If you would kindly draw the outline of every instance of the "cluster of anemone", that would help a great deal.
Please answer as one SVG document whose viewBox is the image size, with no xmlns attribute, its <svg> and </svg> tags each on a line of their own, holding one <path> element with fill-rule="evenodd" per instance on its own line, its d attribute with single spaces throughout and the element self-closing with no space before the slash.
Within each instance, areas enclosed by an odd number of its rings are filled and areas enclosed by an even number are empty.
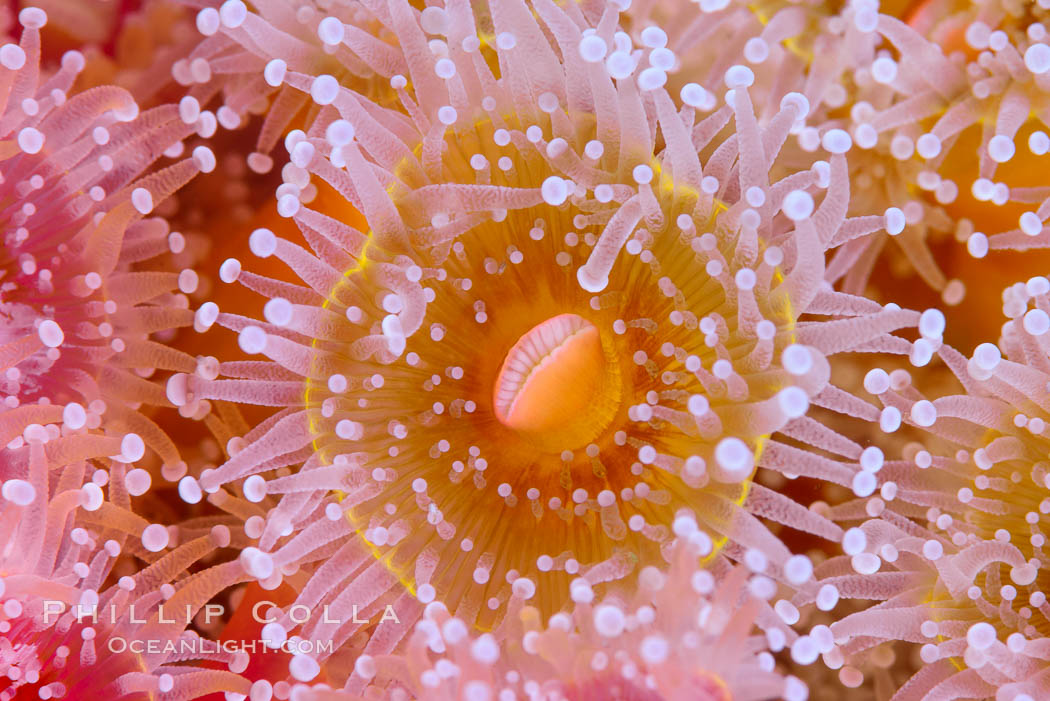
<svg viewBox="0 0 1050 701">
<path fill-rule="evenodd" d="M 1045 515 L 1050 513 L 1050 283 L 1041 274 L 1050 196 L 1039 169 L 1050 148 L 1050 10 L 1045 2 L 898 2 L 434 0 L 200 0 L 91 8 L 71 0 L 46 0 L 0 20 L 0 442 L 0 697 L 296 699 L 703 699 L 1041 699 L 1050 693 Z"/>
<path fill-rule="evenodd" d="M 668 93 L 666 72 L 677 64 L 664 30 L 649 26 L 635 39 L 616 28 L 614 6 L 592 20 L 550 5 L 500 1 L 489 7 L 492 36 L 466 6 L 430 7 L 418 14 L 401 2 L 374 17 L 401 46 L 399 72 L 388 79 L 399 104 L 384 108 L 352 81 L 301 72 L 282 57 L 264 63 L 267 84 L 307 95 L 318 115 L 307 129 L 289 132 L 276 213 L 294 223 L 301 244 L 261 227 L 247 238 L 251 258 L 278 258 L 290 272 L 281 278 L 252 274 L 250 260 L 224 260 L 219 278 L 267 296 L 262 319 L 250 319 L 206 302 L 195 314 L 198 331 L 221 325 L 236 332 L 241 351 L 269 361 L 232 361 L 203 372 L 173 374 L 166 396 L 182 408 L 213 400 L 255 403 L 280 409 L 236 444 L 227 463 L 199 474 L 195 489 L 238 493 L 266 510 L 251 526 L 250 571 L 268 587 L 308 566 L 314 575 L 267 633 L 349 640 L 363 625 L 292 620 L 294 606 L 399 610 L 398 620 L 377 622 L 365 654 L 390 651 L 426 604 L 439 599 L 474 626 L 499 628 L 517 599 L 532 600 L 548 616 L 564 607 L 575 576 L 596 585 L 629 586 L 643 567 L 664 562 L 676 512 L 693 509 L 709 542 L 707 559 L 759 550 L 786 587 L 808 584 L 786 570 L 791 554 L 756 515 L 838 542 L 841 528 L 751 478 L 759 467 L 853 486 L 866 481 L 861 447 L 804 415 L 811 403 L 842 414 L 876 411 L 830 381 L 828 359 L 846 351 L 914 354 L 913 343 L 891 332 L 917 324 L 921 315 L 838 292 L 822 284 L 828 250 L 899 225 L 900 210 L 849 218 L 848 133 L 829 129 L 810 167 L 778 166 L 779 148 L 805 124 L 810 102 L 780 85 L 753 88 L 780 106 L 760 125 L 751 96 L 756 73 L 740 63 L 724 68 L 730 103 L 708 115 L 710 93 L 694 82 Z M 216 14 L 202 10 L 199 24 L 239 42 L 265 34 L 258 16 L 228 2 Z M 317 23 L 322 41 L 365 62 L 376 57 L 351 40 L 359 30 L 336 18 L 299 13 Z M 320 188 L 334 190 L 345 204 L 312 209 Z M 801 446 L 836 451 L 843 462 L 808 460 Z"/>
</svg>

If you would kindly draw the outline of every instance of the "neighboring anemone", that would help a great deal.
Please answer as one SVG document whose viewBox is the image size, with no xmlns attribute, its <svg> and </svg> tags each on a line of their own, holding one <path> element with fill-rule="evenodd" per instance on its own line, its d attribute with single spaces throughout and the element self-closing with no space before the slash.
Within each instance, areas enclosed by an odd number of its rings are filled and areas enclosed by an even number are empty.
<svg viewBox="0 0 1050 701">
<path fill-rule="evenodd" d="M 267 72 L 325 106 L 309 133 L 293 132 L 286 141 L 293 160 L 278 191 L 278 212 L 295 220 L 313 253 L 260 228 L 249 241 L 256 256 L 277 256 L 310 286 L 303 287 L 243 272 L 235 258 L 222 263 L 221 276 L 268 296 L 264 324 L 205 305 L 197 313 L 198 329 L 217 323 L 239 332 L 242 350 L 267 355 L 273 362 L 221 363 L 216 375 L 176 374 L 167 395 L 187 413 L 209 398 L 284 408 L 235 444 L 229 462 L 199 477 L 205 492 L 240 483 L 247 498 L 273 505 L 260 528 L 259 572 L 279 582 L 282 570 L 329 555 L 351 529 L 360 535 L 321 566 L 303 601 L 372 605 L 401 581 L 419 600 L 456 602 L 458 616 L 485 627 L 499 624 L 513 589 L 534 590 L 539 609 L 552 614 L 567 600 L 569 579 L 618 580 L 661 557 L 677 509 L 695 509 L 713 544 L 739 559 L 748 547 L 764 552 L 778 578 L 790 553 L 753 514 L 837 540 L 839 529 L 780 494 L 750 483 L 756 465 L 851 485 L 862 449 L 803 416 L 811 401 L 840 412 L 878 413 L 829 383 L 826 355 L 846 350 L 908 352 L 910 344 L 889 332 L 915 323 L 920 315 L 835 293 L 822 284 L 826 248 L 883 228 L 883 215 L 846 220 L 848 135 L 838 130 L 825 135 L 831 159 L 770 184 L 768 174 L 780 145 L 807 109 L 805 98 L 791 93 L 768 125 L 757 124 L 747 90 L 754 74 L 740 65 L 729 69 L 734 103 L 695 125 L 691 87 L 679 106 L 662 87 L 664 72 L 650 66 L 636 75 L 633 55 L 617 49 L 605 60 L 615 27 L 615 11 L 592 33 L 573 15 L 542 1 L 531 7 L 513 0 L 492 3 L 496 58 L 484 61 L 472 16 L 464 3 L 418 13 L 402 2 L 391 6 L 390 30 L 398 35 L 412 79 L 392 79 L 408 115 L 375 106 L 328 75 L 306 76 L 271 62 Z M 324 213 L 305 208 L 298 196 L 316 175 L 346 198 L 345 208 Z M 830 449 L 851 462 L 800 461 L 799 443 Z M 338 220 L 362 211 L 372 230 L 366 235 Z M 298 474 L 266 479 L 264 472 L 305 462 Z M 720 142 L 708 143 L 735 117 L 736 131 Z M 331 626 L 310 623 L 308 635 L 329 635 Z M 397 638 L 376 634 L 374 646 L 392 645 Z M 707 146 L 714 152 L 703 167 L 696 153 Z M 769 438 L 781 429 L 793 445 Z M 828 189 L 818 209 L 812 194 Z"/>
<path fill-rule="evenodd" d="M 928 400 L 899 371 L 889 375 L 877 368 L 868 373 L 864 386 L 884 403 L 894 431 L 902 419 L 917 431 L 920 442 L 907 445 L 903 460 L 886 461 L 879 473 L 883 500 L 878 509 L 838 506 L 842 520 L 880 516 L 846 532 L 843 543 L 848 557 L 833 561 L 816 572 L 823 586 L 833 586 L 842 596 L 882 602 L 830 626 L 849 655 L 888 639 L 921 644 L 923 667 L 893 698 L 954 698 L 1039 699 L 1050 693 L 1050 613 L 1046 592 L 1050 590 L 1045 521 L 1050 510 L 1047 428 L 1050 410 L 1046 397 L 1050 379 L 1050 281 L 1039 276 L 1006 290 L 1003 309 L 1009 318 L 998 344 L 980 344 L 969 360 L 945 346 L 938 352 L 967 392 Z"/>
<path fill-rule="evenodd" d="M 706 542 L 692 517 L 679 517 L 673 527 L 679 536 L 669 550 L 670 569 L 645 568 L 632 592 L 598 599 L 589 582 L 582 578 L 572 581 L 572 612 L 545 617 L 538 609 L 525 605 L 508 625 L 501 644 L 489 633 L 480 634 L 438 602 L 431 603 L 399 654 L 358 657 L 354 667 L 369 686 L 356 693 L 295 687 L 291 696 L 299 701 L 349 701 L 364 698 L 420 698 L 447 701 L 518 698 L 584 701 L 591 699 L 622 699 L 626 701 L 757 701 L 761 699 L 806 700 L 807 688 L 799 679 L 777 673 L 773 653 L 797 638 L 792 630 L 779 620 L 765 601 L 776 585 L 759 571 L 765 567 L 760 557 L 749 561 L 759 572 L 723 566 L 718 578 L 697 564 L 706 551 Z"/>
<path fill-rule="evenodd" d="M 329 74 L 382 105 L 398 99 L 388 83 L 391 76 L 407 72 L 405 62 L 397 46 L 397 36 L 378 17 L 388 12 L 382 5 L 370 8 L 367 3 L 326 3 L 313 0 L 255 3 L 251 9 L 241 0 L 213 1 L 196 15 L 197 30 L 206 37 L 188 55 L 173 64 L 172 73 L 178 84 L 188 87 L 190 95 L 205 101 L 212 99 L 217 87 L 221 87 L 222 104 L 214 111 L 221 123 L 232 126 L 251 115 L 264 115 L 255 150 L 246 160 L 253 172 L 266 173 L 274 166 L 270 152 L 292 128 L 313 122 L 318 107 L 302 92 L 282 84 L 278 74 L 286 69 L 310 75 Z"/>
<path fill-rule="evenodd" d="M 1043 130 L 1050 125 L 1050 49 L 1048 31 L 1049 12 L 1037 2 L 1020 6 L 1007 2 L 961 5 L 933 0 L 920 4 L 908 23 L 951 56 L 962 57 L 962 69 L 950 81 L 958 86 L 949 96 L 950 104 L 931 129 L 926 150 L 933 154 L 941 141 L 945 156 L 933 163 L 942 165 L 937 179 L 928 176 L 929 188 L 939 193 L 947 187 L 961 192 L 957 204 L 954 197 L 943 198 L 952 217 L 967 217 L 974 227 L 964 232 L 970 254 L 982 258 L 989 249 L 1024 249 L 1046 246 L 1042 222 L 1050 216 L 1050 191 L 1044 186 L 1042 157 L 1050 150 L 1050 139 Z M 958 135 L 955 147 L 950 143 Z"/>
<path fill-rule="evenodd" d="M 776 112 L 781 98 L 789 91 L 798 90 L 808 97 L 806 72 L 812 59 L 813 45 L 822 42 L 820 22 L 828 17 L 829 9 L 821 2 L 785 2 L 778 0 L 747 3 L 703 0 L 699 3 L 688 0 L 634 0 L 624 11 L 622 22 L 638 46 L 651 48 L 648 61 L 668 73 L 669 90 L 678 91 L 686 83 L 694 82 L 706 88 L 699 107 L 713 108 L 719 102 L 715 96 L 725 92 L 724 76 L 727 69 L 738 62 L 755 66 L 765 84 L 752 88 L 751 93 L 760 120 L 771 118 Z M 778 67 L 774 70 L 760 70 L 764 65 Z M 630 42 L 616 46 L 630 48 Z"/>
<path fill-rule="evenodd" d="M 911 266 L 933 287 L 943 289 L 946 282 L 927 247 L 931 229 L 944 228 L 948 218 L 935 207 L 916 198 L 915 184 L 921 165 L 909 160 L 915 148 L 905 153 L 898 146 L 917 126 L 907 119 L 894 119 L 896 112 L 880 115 L 879 110 L 889 108 L 896 93 L 886 85 L 897 81 L 896 89 L 906 95 L 930 88 L 922 81 L 931 79 L 926 74 L 908 72 L 897 79 L 896 63 L 889 58 L 891 52 L 878 48 L 884 38 L 872 30 L 879 4 L 864 1 L 847 3 L 839 13 L 821 19 L 822 33 L 814 40 L 803 91 L 813 106 L 812 125 L 797 131 L 798 146 L 804 153 L 820 148 L 822 134 L 831 129 L 848 129 L 855 147 L 851 152 L 850 167 L 852 196 L 851 212 L 885 211 L 894 213 L 886 234 L 896 238 Z M 827 279 L 849 293 L 863 294 L 888 239 L 883 235 L 854 240 L 841 247 L 828 267 Z M 895 29 L 902 22 L 884 15 L 880 21 Z"/>
<path fill-rule="evenodd" d="M 88 63 L 78 81 L 78 86 L 87 87 L 113 84 L 127 89 L 144 108 L 170 101 L 176 101 L 185 94 L 184 85 L 180 85 L 173 74 L 173 64 L 190 53 L 201 40 L 193 21 L 193 14 L 175 0 L 146 0 L 127 3 L 120 8 L 119 18 L 103 42 L 89 43 L 82 48 Z M 85 6 L 76 0 L 52 0 L 52 4 L 64 2 L 82 12 Z"/>
<path fill-rule="evenodd" d="M 148 475 L 140 468 L 129 469 L 145 450 L 136 434 L 106 435 L 85 428 L 82 413 L 50 405 L 15 408 L 0 414 L 1 441 L 10 445 L 0 450 L 0 668 L 4 681 L 0 699 L 134 699 L 163 698 L 193 699 L 217 692 L 248 694 L 250 683 L 236 674 L 247 662 L 244 652 L 209 651 L 185 625 L 216 592 L 214 582 L 235 583 L 241 566 L 230 562 L 191 575 L 186 572 L 205 556 L 230 543 L 230 531 L 222 525 L 176 544 L 183 531 L 148 522 L 132 510 L 132 496 L 141 496 L 148 487 Z M 130 558 L 144 561 L 130 575 L 118 576 Z M 152 646 L 141 650 L 128 649 L 135 642 Z M 12 443 L 11 431 L 22 434 Z"/>
<path fill-rule="evenodd" d="M 695 80 L 717 94 L 722 88 L 722 72 L 740 58 L 766 78 L 762 98 L 756 98 L 760 117 L 771 117 L 781 97 L 789 89 L 799 90 L 813 107 L 812 127 L 798 122 L 791 129 L 798 139 L 786 162 L 811 163 L 825 133 L 832 128 L 850 129 L 856 146 L 850 157 L 851 189 L 850 214 L 888 211 L 892 221 L 887 234 L 898 238 L 907 259 L 930 285 L 941 291 L 947 283 L 925 242 L 935 231 L 952 230 L 953 224 L 945 212 L 934 203 L 915 201 L 915 184 L 923 167 L 911 157 L 914 148 L 901 156 L 900 150 L 877 149 L 865 130 L 858 133 L 853 122 L 867 117 L 892 94 L 882 86 L 896 77 L 895 63 L 889 79 L 885 60 L 879 61 L 873 75 L 872 62 L 889 54 L 878 48 L 883 38 L 868 29 L 878 5 L 867 1 L 845 3 L 839 8 L 821 2 L 799 3 L 771 2 L 749 3 L 701 2 L 699 14 L 694 3 L 632 2 L 629 17 L 641 44 L 657 47 L 653 53 L 672 73 L 668 80 Z M 824 279 L 850 294 L 863 294 L 886 241 L 885 236 L 866 236 L 844 243 L 828 266 Z M 698 50 L 698 46 L 717 37 L 722 53 Z M 650 23 L 671 14 L 675 21 L 657 23 L 672 29 L 669 36 Z M 960 299 L 955 284 L 948 294 L 954 303 Z M 716 103 L 715 95 L 705 94 L 708 108 Z M 776 72 L 762 69 L 765 65 L 777 66 Z"/>
<path fill-rule="evenodd" d="M 963 274 L 950 263 L 951 253 L 938 262 L 930 247 L 945 237 L 966 241 L 972 254 L 983 256 L 989 247 L 1022 248 L 1032 245 L 1016 239 L 1039 235 L 1046 212 L 1041 209 L 1047 193 L 1033 187 L 1041 170 L 1034 157 L 1024 157 L 1022 167 L 1012 163 L 1019 134 L 1027 135 L 1033 154 L 1046 153 L 1047 136 L 1032 126 L 1048 119 L 1050 48 L 1044 43 L 1046 28 L 1036 20 L 1027 31 L 995 32 L 987 24 L 997 3 L 932 2 L 909 14 L 907 22 L 878 12 L 875 3 L 854 3 L 857 10 L 829 27 L 829 36 L 837 39 L 819 61 L 838 70 L 828 88 L 842 97 L 834 101 L 806 92 L 815 109 L 814 129 L 799 133 L 802 148 L 817 148 L 820 129 L 848 128 L 860 150 L 851 164 L 857 191 L 856 203 L 868 212 L 880 205 L 898 207 L 904 215 L 892 231 L 910 264 L 929 285 L 941 292 L 945 302 L 954 306 L 962 300 L 968 280 L 949 280 L 944 272 Z M 862 293 L 885 238 L 869 237 L 845 247 L 833 264 L 836 279 L 847 275 L 845 290 Z M 1018 206 L 1037 204 L 1015 231 L 989 239 L 989 234 L 1017 226 Z M 912 25 L 929 23 L 932 12 L 941 31 L 918 32 Z M 999 184 L 993 181 L 1002 168 L 1015 173 Z"/>
<path fill-rule="evenodd" d="M 195 291 L 199 278 L 192 268 L 175 272 L 163 255 L 181 253 L 186 241 L 160 218 L 145 218 L 156 206 L 200 171 L 213 169 L 215 158 L 206 146 L 195 147 L 192 157 L 146 175 L 163 153 L 178 155 L 193 126 L 174 104 L 139 113 L 138 105 L 124 89 L 108 86 L 67 94 L 85 60 L 79 52 L 68 52 L 54 75 L 41 74 L 39 29 L 48 19 L 42 10 L 30 7 L 19 14 L 23 27 L 21 43 L 0 46 L 0 124 L 3 182 L 0 186 L 0 218 L 4 229 L 0 261 L 0 400 L 6 410 L 35 402 L 65 404 L 92 429 L 102 420 L 140 435 L 169 470 L 185 469 L 173 442 L 138 408 L 142 405 L 169 406 L 162 389 L 147 379 L 156 370 L 193 371 L 196 360 L 152 339 L 150 335 L 193 324 L 185 294 Z"/>
</svg>

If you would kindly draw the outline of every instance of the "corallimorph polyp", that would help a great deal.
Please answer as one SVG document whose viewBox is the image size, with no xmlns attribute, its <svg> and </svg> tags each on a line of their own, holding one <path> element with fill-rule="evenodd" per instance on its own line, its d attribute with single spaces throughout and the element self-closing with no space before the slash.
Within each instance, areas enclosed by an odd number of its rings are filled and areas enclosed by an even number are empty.
<svg viewBox="0 0 1050 701">
<path fill-rule="evenodd" d="M 840 529 L 780 494 L 750 483 L 756 464 L 851 485 L 862 450 L 803 416 L 811 401 L 836 411 L 878 413 L 828 383 L 827 355 L 845 350 L 908 352 L 910 343 L 889 333 L 916 322 L 918 314 L 836 293 L 822 284 L 826 249 L 882 229 L 898 212 L 846 220 L 848 134 L 833 129 L 824 136 L 830 159 L 770 181 L 776 155 L 809 104 L 800 94 L 762 95 L 781 106 L 766 124 L 757 123 L 749 90 L 755 75 L 743 65 L 728 68 L 729 104 L 697 123 L 695 107 L 710 95 L 691 83 L 675 98 L 666 91 L 664 32 L 646 31 L 638 48 L 618 29 L 615 6 L 590 19 L 546 1 L 497 0 L 488 6 L 495 33 L 480 32 L 467 2 L 416 10 L 394 1 L 384 19 L 397 35 L 409 75 L 390 78 L 404 111 L 380 108 L 327 75 L 301 75 L 276 58 L 266 66 L 267 79 L 307 92 L 322 109 L 307 132 L 293 131 L 285 141 L 292 158 L 278 192 L 278 213 L 296 222 L 313 252 L 260 228 L 249 239 L 254 256 L 277 256 L 305 282 L 304 287 L 251 274 L 234 258 L 223 263 L 220 275 L 266 295 L 265 323 L 223 312 L 209 302 L 197 312 L 198 329 L 217 323 L 237 331 L 242 349 L 273 362 L 223 364 L 226 380 L 179 373 L 167 384 L 176 405 L 221 398 L 281 407 L 220 467 L 199 477 L 206 492 L 240 481 L 249 500 L 286 495 L 268 514 L 260 548 L 250 555 L 261 577 L 273 582 L 353 528 L 382 564 L 346 552 L 337 574 L 329 561 L 304 595 L 312 605 L 337 596 L 344 606 L 372 604 L 400 580 L 422 601 L 454 601 L 460 618 L 485 627 L 499 623 L 514 592 L 551 614 L 566 601 L 571 577 L 607 583 L 660 560 L 677 512 L 692 511 L 712 545 L 739 559 L 748 548 L 763 552 L 778 578 L 790 553 L 753 513 L 837 540 Z M 802 451 L 768 437 L 785 428 L 792 440 L 837 450 L 849 463 L 794 460 Z M 347 204 L 321 213 L 306 206 L 312 177 L 335 189 Z M 298 474 L 267 479 L 263 473 L 310 457 Z M 356 209 L 367 219 L 367 234 L 346 224 Z M 344 511 L 350 526 L 323 525 Z"/>
<path fill-rule="evenodd" d="M 878 600 L 881 604 L 832 624 L 832 630 L 848 652 L 861 652 L 883 639 L 920 643 L 923 668 L 898 694 L 901 699 L 994 698 L 1024 701 L 1045 698 L 1050 691 L 1046 643 L 1050 625 L 1045 522 L 1050 509 L 1050 469 L 1047 444 L 1050 331 L 1050 281 L 1038 276 L 1006 290 L 1003 309 L 1009 318 L 998 344 L 981 343 L 969 359 L 944 346 L 940 355 L 967 391 L 930 400 L 904 380 L 876 369 L 868 373 L 864 386 L 921 431 L 922 442 L 909 446 L 903 460 L 888 461 L 882 471 L 894 498 L 879 518 L 847 532 L 843 542 L 851 565 L 829 565 L 825 573 L 845 596 Z"/>
<path fill-rule="evenodd" d="M 174 63 L 172 73 L 175 80 L 203 98 L 220 82 L 223 89 L 223 104 L 215 111 L 220 120 L 235 123 L 247 112 L 263 114 L 255 151 L 246 160 L 253 172 L 268 172 L 273 166 L 272 150 L 293 126 L 310 119 L 316 108 L 308 95 L 272 78 L 272 72 L 260 75 L 269 58 L 280 57 L 288 69 L 310 74 L 327 73 L 356 88 L 374 102 L 384 105 L 397 101 L 396 92 L 390 88 L 387 77 L 405 67 L 396 43 L 396 35 L 382 25 L 364 4 L 327 5 L 323 13 L 313 0 L 255 3 L 251 9 L 242 0 L 230 0 L 217 7 L 205 7 L 196 14 L 196 27 L 205 38 L 185 57 Z"/>
<path fill-rule="evenodd" d="M 162 153 L 182 154 L 182 140 L 194 130 L 175 105 L 165 105 L 142 113 L 128 91 L 110 85 L 68 95 L 85 61 L 79 52 L 67 52 L 54 75 L 41 68 L 39 30 L 48 19 L 42 10 L 28 7 L 19 14 L 23 28 L 20 43 L 0 46 L 0 134 L 4 139 L 0 153 L 0 224 L 3 230 L 0 264 L 0 396 L 4 410 L 43 402 L 63 405 L 88 428 L 98 428 L 104 415 L 123 430 L 135 431 L 171 470 L 185 469 L 174 444 L 150 418 L 137 411 L 141 405 L 167 405 L 162 388 L 146 380 L 156 369 L 189 371 L 197 366 L 193 358 L 150 338 L 154 333 L 192 324 L 193 317 L 184 294 L 196 290 L 198 274 L 190 268 L 176 273 L 163 255 L 181 253 L 186 241 L 161 218 L 146 218 L 153 208 L 200 171 L 213 169 L 216 160 L 208 147 L 198 146 L 191 157 L 145 175 Z M 155 268 L 143 270 L 143 261 L 158 261 Z"/>
<path fill-rule="evenodd" d="M 399 654 L 358 657 L 354 667 L 372 686 L 361 696 L 317 688 L 298 690 L 297 701 L 357 701 L 362 698 L 388 698 L 394 701 L 423 698 L 434 701 L 478 701 L 519 698 L 559 701 L 758 701 L 762 699 L 806 700 L 807 688 L 803 681 L 776 671 L 773 653 L 795 638 L 795 633 L 778 618 L 758 592 L 773 590 L 767 576 L 743 566 L 721 569 L 716 576 L 701 565 L 703 540 L 692 517 L 679 517 L 673 525 L 678 537 L 669 545 L 667 569 L 642 568 L 636 589 L 600 598 L 584 578 L 573 581 L 571 610 L 546 618 L 535 608 L 528 605 L 508 627 L 502 645 L 492 634 L 475 631 L 438 601 L 429 605 Z"/>
<path fill-rule="evenodd" d="M 27 699 L 153 699 L 161 692 L 169 698 L 190 699 L 222 691 L 248 694 L 250 683 L 232 671 L 220 669 L 218 663 L 242 672 L 247 662 L 246 653 L 208 649 L 186 625 L 215 593 L 214 583 L 231 584 L 244 575 L 239 563 L 225 563 L 189 576 L 186 571 L 205 556 L 231 543 L 230 529 L 219 525 L 198 534 L 150 522 L 133 511 L 132 496 L 141 495 L 145 471 L 131 467 L 142 454 L 142 442 L 136 435 L 104 436 L 87 428 L 75 413 L 29 416 L 17 408 L 0 415 L 0 424 L 6 429 L 21 419 L 40 420 L 23 426 L 17 445 L 0 448 L 0 689 L 0 700 Z M 119 576 L 118 561 L 133 558 L 142 561 L 131 575 Z M 202 659 L 214 664 L 212 669 L 197 665 Z"/>
</svg>

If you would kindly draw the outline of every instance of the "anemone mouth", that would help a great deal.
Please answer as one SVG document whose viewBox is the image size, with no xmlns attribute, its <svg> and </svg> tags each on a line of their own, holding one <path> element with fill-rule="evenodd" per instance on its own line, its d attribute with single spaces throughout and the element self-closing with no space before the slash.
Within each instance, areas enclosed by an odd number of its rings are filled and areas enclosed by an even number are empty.
<svg viewBox="0 0 1050 701">
<path fill-rule="evenodd" d="M 409 227 L 409 246 L 371 233 L 364 254 L 343 274 L 323 305 L 333 333 L 316 340 L 305 394 L 317 451 L 326 462 L 341 460 L 355 466 L 357 488 L 370 478 L 382 484 L 375 498 L 340 492 L 346 514 L 386 567 L 412 592 L 456 603 L 482 629 L 498 623 L 513 587 L 528 589 L 534 605 L 549 615 L 564 606 L 570 579 L 596 567 L 615 580 L 656 557 L 679 508 L 701 510 L 716 553 L 731 527 L 733 508 L 743 503 L 765 435 L 740 433 L 739 451 L 747 456 L 725 471 L 714 451 L 724 433 L 712 408 L 759 397 L 770 399 L 785 385 L 778 372 L 758 373 L 723 384 L 723 368 L 755 361 L 754 338 L 737 330 L 737 300 L 726 295 L 726 257 L 714 252 L 716 236 L 697 231 L 721 229 L 719 202 L 702 205 L 698 191 L 677 187 L 654 163 L 651 192 L 655 201 L 612 268 L 600 294 L 583 290 L 577 276 L 623 196 L 610 186 L 608 204 L 547 203 L 538 196 L 552 169 L 515 119 L 497 125 L 488 120 L 448 130 L 440 150 L 441 185 L 431 185 L 409 167 L 399 168 L 388 195 Z M 520 206 L 479 215 L 473 183 L 522 188 Z M 410 295 L 398 275 L 420 283 L 423 314 L 414 333 L 399 335 Z M 789 300 L 766 296 L 758 313 L 789 334 L 795 323 Z M 596 138 L 593 119 L 577 124 L 580 145 Z M 775 265 L 766 267 L 757 285 L 767 287 L 780 279 Z M 591 167 L 610 167 L 616 158 L 597 153 Z M 763 347 L 772 355 L 774 341 L 768 334 Z"/>
<path fill-rule="evenodd" d="M 591 442 L 606 430 L 618 410 L 623 390 L 618 360 L 613 348 L 608 348 L 597 327 L 579 315 L 568 313 L 551 317 L 526 332 L 508 351 L 494 383 L 493 408 L 496 419 L 547 453 L 578 449 Z"/>
</svg>

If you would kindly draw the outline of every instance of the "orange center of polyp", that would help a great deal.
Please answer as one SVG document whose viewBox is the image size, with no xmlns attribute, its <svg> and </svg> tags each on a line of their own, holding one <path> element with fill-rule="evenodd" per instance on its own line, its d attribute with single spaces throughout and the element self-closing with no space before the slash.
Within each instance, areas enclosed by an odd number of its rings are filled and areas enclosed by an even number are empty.
<svg viewBox="0 0 1050 701">
<path fill-rule="evenodd" d="M 561 314 L 543 321 L 524 334 L 508 352 L 495 382 L 493 397 L 495 413 L 499 421 L 542 450 L 554 452 L 579 448 L 592 441 L 606 429 L 617 411 L 622 391 L 619 367 L 604 343 L 597 327 L 577 314 Z"/>
</svg>

